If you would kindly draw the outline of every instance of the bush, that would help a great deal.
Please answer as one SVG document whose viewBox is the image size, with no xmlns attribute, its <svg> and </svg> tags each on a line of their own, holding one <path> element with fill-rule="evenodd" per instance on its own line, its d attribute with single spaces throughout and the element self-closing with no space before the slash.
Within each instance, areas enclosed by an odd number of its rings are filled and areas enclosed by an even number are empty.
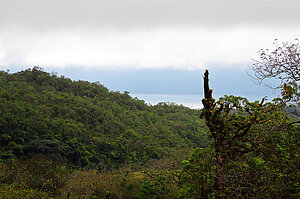
<svg viewBox="0 0 300 199">
<path fill-rule="evenodd" d="M 28 192 L 29 195 L 33 193 L 37 193 L 33 190 L 38 190 L 38 193 L 42 192 L 47 195 L 54 196 L 58 195 L 59 188 L 64 187 L 66 183 L 67 177 L 70 172 L 66 164 L 62 161 L 56 161 L 49 159 L 45 156 L 38 155 L 30 159 L 24 160 L 9 160 L 0 164 L 0 183 L 4 184 L 4 189 L 7 193 L 11 192 L 13 196 L 13 194 L 25 194 Z"/>
</svg>

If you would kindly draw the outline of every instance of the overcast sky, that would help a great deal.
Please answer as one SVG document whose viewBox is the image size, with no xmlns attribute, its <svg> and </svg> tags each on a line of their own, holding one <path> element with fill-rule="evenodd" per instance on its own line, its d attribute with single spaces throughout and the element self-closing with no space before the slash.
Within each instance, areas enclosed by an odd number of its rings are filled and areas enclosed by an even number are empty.
<svg viewBox="0 0 300 199">
<path fill-rule="evenodd" d="M 19 65 L 26 66 L 39 65 L 45 67 L 77 67 L 113 70 L 169 68 L 176 69 L 201 69 L 210 67 L 211 63 L 219 63 L 217 67 L 222 67 L 222 63 L 227 67 L 250 62 L 251 58 L 255 58 L 259 49 L 272 47 L 272 43 L 276 37 L 280 41 L 291 41 L 300 36 L 300 1 L 220 1 L 125 1 L 74 1 L 70 0 L 64 1 L 53 0 L 49 1 L 41 0 L 37 1 L 17 0 L 1 1 L 0 6 L 0 66 L 7 66 Z"/>
</svg>

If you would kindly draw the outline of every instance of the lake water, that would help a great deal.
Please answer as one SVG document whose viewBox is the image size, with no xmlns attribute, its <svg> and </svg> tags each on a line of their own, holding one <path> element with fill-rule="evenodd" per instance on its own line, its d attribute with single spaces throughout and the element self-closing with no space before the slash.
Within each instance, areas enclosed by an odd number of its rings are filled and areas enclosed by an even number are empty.
<svg viewBox="0 0 300 199">
<path fill-rule="evenodd" d="M 173 102 L 180 105 L 181 104 L 188 107 L 193 108 L 201 108 L 202 106 L 201 99 L 202 101 L 203 96 L 201 95 L 178 95 L 160 94 L 129 94 L 133 97 L 137 97 L 139 99 L 143 100 L 147 103 L 154 105 L 160 102 Z"/>
<path fill-rule="evenodd" d="M 203 108 L 202 103 L 203 95 L 180 95 L 160 94 L 131 94 L 133 93 L 129 94 L 133 97 L 137 97 L 138 99 L 143 100 L 147 103 L 153 105 L 154 105 L 160 102 L 168 102 L 172 103 L 173 102 L 180 105 L 181 104 L 188 107 L 195 109 Z M 246 98 L 251 101 L 261 100 L 261 99 L 266 96 L 247 95 L 249 96 L 241 96 Z M 270 100 L 277 96 L 274 95 L 267 98 L 268 100 L 266 101 L 272 101 Z M 223 95 L 216 95 L 215 98 L 219 98 Z"/>
</svg>

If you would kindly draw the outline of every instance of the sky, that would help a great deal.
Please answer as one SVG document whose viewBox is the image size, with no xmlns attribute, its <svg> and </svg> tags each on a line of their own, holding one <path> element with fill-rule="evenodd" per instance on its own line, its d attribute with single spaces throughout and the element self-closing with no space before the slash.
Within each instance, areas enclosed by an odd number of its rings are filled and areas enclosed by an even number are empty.
<svg viewBox="0 0 300 199">
<path fill-rule="evenodd" d="M 133 93 L 172 94 L 202 94 L 201 83 L 203 70 L 208 69 L 215 73 L 215 83 L 219 94 L 241 90 L 245 93 L 260 93 L 269 92 L 263 87 L 258 87 L 244 74 L 253 60 L 258 57 L 257 52 L 262 48 L 273 48 L 274 38 L 281 42 L 292 41 L 300 36 L 300 1 L 276 1 L 264 0 L 260 1 L 248 0 L 233 1 L 227 0 L 214 0 L 208 1 L 198 0 L 162 1 L 156 0 L 148 1 L 112 0 L 108 1 L 96 0 L 79 1 L 69 0 L 62 1 L 56 0 L 12 0 L 6 1 L 0 0 L 0 69 L 20 70 L 37 65 L 41 66 L 47 71 L 56 71 L 74 79 L 85 79 L 91 81 L 98 81 L 113 90 L 127 90 Z M 225 74 L 227 78 L 216 78 Z M 242 75 L 245 79 L 241 80 Z"/>
</svg>

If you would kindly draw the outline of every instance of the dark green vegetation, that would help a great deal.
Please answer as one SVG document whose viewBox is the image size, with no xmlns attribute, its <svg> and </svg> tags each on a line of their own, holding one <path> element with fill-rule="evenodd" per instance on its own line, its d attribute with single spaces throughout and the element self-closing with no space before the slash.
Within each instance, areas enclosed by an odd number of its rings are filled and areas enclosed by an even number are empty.
<svg viewBox="0 0 300 199">
<path fill-rule="evenodd" d="M 300 49 L 299 44 L 285 43 L 272 52 L 261 51 L 260 57 L 261 61 L 256 61 L 253 68 L 256 79 L 262 81 L 266 78 L 278 78 L 282 83 L 276 88 L 281 90 L 281 96 L 271 102 L 265 102 L 265 98 L 260 101 L 250 102 L 246 98 L 225 95 L 217 101 L 213 97 L 213 93 L 209 85 L 209 74 L 207 70 L 204 75 L 204 97 L 202 101 L 204 108 L 200 111 L 172 104 L 162 103 L 155 106 L 146 105 L 143 101 L 131 98 L 128 93 L 110 92 L 99 83 L 75 82 L 63 77 L 48 74 L 37 68 L 13 74 L 2 72 L 0 77 L 1 85 L 0 101 L 1 111 L 0 125 L 1 131 L 0 198 L 147 198 L 210 198 L 214 199 L 227 198 L 300 198 L 300 138 L 299 113 Z M 183 160 L 192 148 L 196 148 L 187 160 Z"/>
<path fill-rule="evenodd" d="M 300 164 L 299 157 L 300 135 L 299 121 L 300 93 L 300 45 L 297 39 L 293 43 L 286 42 L 280 45 L 275 41 L 275 50 L 271 51 L 267 49 L 259 51 L 259 59 L 255 60 L 251 68 L 254 73 L 252 77 L 260 83 L 273 78 L 280 80 L 280 84 L 273 88 L 281 90 L 281 96 L 265 104 L 265 97 L 261 101 L 249 102 L 246 98 L 225 95 L 217 101 L 213 98 L 213 92 L 209 85 L 209 71 L 204 72 L 204 98 L 202 102 L 204 108 L 202 114 L 210 131 L 212 138 L 211 149 L 196 150 L 189 160 L 185 162 L 183 170 L 186 182 L 183 189 L 189 198 L 300 198 Z"/>
<path fill-rule="evenodd" d="M 286 101 L 279 98 L 270 103 L 264 103 L 264 99 L 251 103 L 246 99 L 241 97 L 227 96 L 221 98 L 216 102 L 212 96 L 212 91 L 209 87 L 208 78 L 208 71 L 206 71 L 204 81 L 205 99 L 203 99 L 204 110 L 203 115 L 206 119 L 206 123 L 209 128 L 213 138 L 213 145 L 211 151 L 201 151 L 200 156 L 210 156 L 211 158 L 202 159 L 197 163 L 205 168 L 197 170 L 211 175 L 204 175 L 204 182 L 201 182 L 200 187 L 205 187 L 204 192 L 204 196 L 210 195 L 216 198 L 222 198 L 226 197 L 231 198 L 295 198 L 299 197 L 299 169 L 300 165 L 299 158 L 299 127 L 292 126 L 294 122 L 290 120 L 286 111 Z M 213 164 L 208 162 L 214 160 Z M 213 165 L 214 169 L 208 167 Z M 211 183 L 206 183 L 209 179 Z"/>
<path fill-rule="evenodd" d="M 128 93 L 111 92 L 106 88 L 98 83 L 91 83 L 84 81 L 73 81 L 67 78 L 49 74 L 36 67 L 27 70 L 12 74 L 0 71 L 0 141 L 0 159 L 26 158 L 34 154 L 42 154 L 66 160 L 74 166 L 84 167 L 99 168 L 115 166 L 126 163 L 145 163 L 152 159 L 160 159 L 173 156 L 180 151 L 188 151 L 192 148 L 209 146 L 204 121 L 199 120 L 199 111 L 172 104 L 162 103 L 155 106 L 150 106 L 137 99 L 132 99 Z"/>
<path fill-rule="evenodd" d="M 168 179 L 163 171 L 174 161 L 182 161 L 195 147 L 207 147 L 209 143 L 206 126 L 204 120 L 199 120 L 200 111 L 190 109 L 184 106 L 167 103 L 160 103 L 154 106 L 147 105 L 144 101 L 131 98 L 128 93 L 112 92 L 98 83 L 92 83 L 84 81 L 73 81 L 65 77 L 47 73 L 40 68 L 34 68 L 12 74 L 2 71 L 0 73 L 0 165 L 0 198 L 32 198 L 67 197 L 88 198 L 93 196 L 102 198 L 108 194 L 112 197 L 130 198 L 136 194 L 138 198 L 155 197 L 166 193 L 165 187 L 170 186 Z M 128 175 L 128 168 L 137 171 L 147 168 L 155 169 Z M 160 180 L 164 180 L 164 185 L 156 186 Z M 158 178 L 150 178 L 150 172 Z M 138 179 L 128 183 L 136 177 Z M 105 184 L 110 183 L 111 187 Z"/>
<path fill-rule="evenodd" d="M 197 150 L 186 164 L 183 171 L 188 173 L 190 184 L 185 186 L 186 194 L 193 198 L 265 198 L 300 198 L 300 174 L 299 170 L 300 166 L 299 155 L 300 138 L 299 133 L 300 115 L 299 110 L 300 100 L 300 45 L 298 40 L 294 43 L 284 42 L 280 47 L 275 40 L 275 51 L 263 50 L 259 51 L 260 59 L 254 61 L 252 69 L 256 80 L 261 84 L 265 79 L 274 78 L 279 79 L 281 83 L 274 88 L 281 89 L 281 97 L 265 104 L 265 97 L 261 101 L 249 102 L 246 98 L 231 96 L 225 96 L 216 101 L 213 97 L 209 84 L 209 71 L 204 72 L 204 98 L 202 102 L 204 107 L 202 115 L 205 119 L 212 138 L 211 150 Z"/>
</svg>

